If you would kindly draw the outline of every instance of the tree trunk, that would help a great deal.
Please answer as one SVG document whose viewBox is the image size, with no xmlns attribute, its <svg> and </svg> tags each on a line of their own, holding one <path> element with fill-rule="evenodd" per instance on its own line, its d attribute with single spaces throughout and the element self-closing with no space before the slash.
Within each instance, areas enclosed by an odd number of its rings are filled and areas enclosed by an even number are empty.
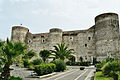
<svg viewBox="0 0 120 80">
<path fill-rule="evenodd" d="M 1 75 L 1 78 L 6 80 L 10 80 L 10 65 L 7 63 L 6 63 L 3 69 L 3 71 Z"/>
<path fill-rule="evenodd" d="M 116 80 L 118 80 L 118 74 L 114 73 L 113 75 L 113 79 Z"/>
</svg>

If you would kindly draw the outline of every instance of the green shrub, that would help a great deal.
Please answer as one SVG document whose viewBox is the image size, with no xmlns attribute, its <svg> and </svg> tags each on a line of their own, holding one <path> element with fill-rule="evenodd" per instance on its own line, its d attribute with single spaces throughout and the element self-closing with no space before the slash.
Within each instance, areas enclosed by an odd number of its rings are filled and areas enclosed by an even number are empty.
<svg viewBox="0 0 120 80">
<path fill-rule="evenodd" d="M 25 59 L 23 62 L 24 67 L 27 68 L 28 68 L 32 65 L 29 60 Z"/>
<path fill-rule="evenodd" d="M 88 62 L 71 62 L 70 61 L 66 62 L 67 65 L 74 66 L 89 66 L 90 64 L 90 62 L 86 61 Z"/>
<path fill-rule="evenodd" d="M 102 68 L 102 72 L 104 75 L 113 74 L 115 72 L 119 72 L 120 70 L 120 61 L 115 61 L 117 60 L 110 62 L 109 62 L 105 64 Z"/>
<path fill-rule="evenodd" d="M 66 69 L 66 65 L 63 60 L 57 59 L 51 62 L 54 63 L 56 66 L 56 70 L 57 72 L 64 71 Z"/>
<path fill-rule="evenodd" d="M 18 77 L 11 76 L 10 79 L 11 80 L 24 80 L 22 78 Z"/>
<path fill-rule="evenodd" d="M 96 66 L 96 71 L 103 71 L 101 70 L 102 66 L 99 62 L 99 64 L 94 65 Z"/>
<path fill-rule="evenodd" d="M 90 64 L 90 62 L 88 61 L 84 62 L 80 62 L 80 64 L 79 62 L 80 66 L 89 66 Z"/>
<path fill-rule="evenodd" d="M 3 68 L 0 68 L 0 72 L 2 72 Z"/>
<path fill-rule="evenodd" d="M 120 72 L 120 61 L 116 60 L 114 60 L 114 61 L 106 63 L 102 68 L 102 72 L 103 74 L 111 77 L 115 80 L 118 80 L 118 75 L 119 77 L 118 72 Z"/>
<path fill-rule="evenodd" d="M 56 68 L 56 65 L 52 63 L 47 63 L 49 64 L 44 64 L 36 65 L 34 70 L 37 74 L 37 75 L 41 76 L 42 75 L 48 74 L 54 72 Z"/>
<path fill-rule="evenodd" d="M 40 59 L 36 59 L 32 61 L 32 64 L 35 65 L 40 65 L 43 61 Z"/>
</svg>

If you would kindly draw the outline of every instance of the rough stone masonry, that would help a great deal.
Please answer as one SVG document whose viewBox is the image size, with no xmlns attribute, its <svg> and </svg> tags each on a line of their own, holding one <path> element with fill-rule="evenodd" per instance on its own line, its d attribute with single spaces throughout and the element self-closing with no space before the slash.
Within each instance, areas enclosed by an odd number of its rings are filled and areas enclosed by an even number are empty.
<svg viewBox="0 0 120 80">
<path fill-rule="evenodd" d="M 96 60 L 101 60 L 104 58 L 109 57 L 107 56 L 119 58 L 120 57 L 119 50 L 120 52 L 119 45 L 120 41 L 119 26 L 119 22 L 118 15 L 115 13 L 103 13 L 105 14 L 101 14 L 95 17 L 95 25 L 86 30 L 82 30 L 68 31 L 62 31 L 61 29 L 55 28 L 50 29 L 48 33 L 32 34 L 33 33 L 29 32 L 29 29 L 21 26 L 16 26 L 12 27 L 12 31 L 11 40 L 14 41 L 20 41 L 27 44 L 29 46 L 29 50 L 33 50 L 38 53 L 42 50 L 45 49 L 50 50 L 55 48 L 53 46 L 57 44 L 58 43 L 63 43 L 68 44 L 70 49 L 74 49 L 76 53 L 74 55 L 76 59 L 76 61 L 79 61 L 81 56 L 82 58 L 83 56 L 84 61 L 93 61 L 93 57 L 96 58 L 98 59 Z"/>
</svg>

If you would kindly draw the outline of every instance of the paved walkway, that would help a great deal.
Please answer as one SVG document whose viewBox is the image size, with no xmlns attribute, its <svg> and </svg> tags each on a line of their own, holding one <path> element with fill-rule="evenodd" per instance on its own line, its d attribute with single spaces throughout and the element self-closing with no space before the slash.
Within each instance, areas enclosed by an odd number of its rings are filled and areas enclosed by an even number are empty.
<svg viewBox="0 0 120 80">
<path fill-rule="evenodd" d="M 41 78 L 33 78 L 32 79 L 31 74 L 33 71 L 30 71 L 25 68 L 21 68 L 13 66 L 15 67 L 13 67 L 15 70 L 11 72 L 11 75 L 18 76 L 23 78 L 23 80 L 90 80 L 89 76 L 92 75 L 90 74 L 94 72 L 92 71 L 96 68 L 90 67 L 88 67 L 84 70 L 80 70 L 77 65 L 76 67 L 74 66 L 70 68 L 73 68 L 64 72 L 57 72 L 56 75 L 50 76 L 51 77 Z"/>
</svg>

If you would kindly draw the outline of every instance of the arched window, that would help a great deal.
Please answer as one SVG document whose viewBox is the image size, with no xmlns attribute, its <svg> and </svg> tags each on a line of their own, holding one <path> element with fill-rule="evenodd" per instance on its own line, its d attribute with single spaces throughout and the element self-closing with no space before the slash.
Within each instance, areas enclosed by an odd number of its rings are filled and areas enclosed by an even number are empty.
<svg viewBox="0 0 120 80">
<path fill-rule="evenodd" d="M 91 37 L 88 37 L 88 40 L 91 40 Z"/>
</svg>

